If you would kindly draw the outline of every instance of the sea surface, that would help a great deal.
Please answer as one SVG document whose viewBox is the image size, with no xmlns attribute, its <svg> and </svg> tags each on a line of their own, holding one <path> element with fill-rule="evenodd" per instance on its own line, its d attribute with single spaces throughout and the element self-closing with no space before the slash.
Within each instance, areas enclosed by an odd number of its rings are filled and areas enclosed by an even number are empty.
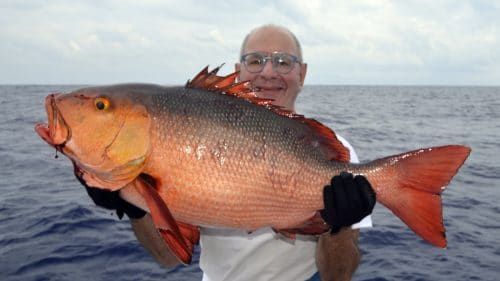
<svg viewBox="0 0 500 281">
<path fill-rule="evenodd" d="M 471 155 L 442 196 L 444 204 L 444 222 L 447 229 L 448 248 L 444 249 L 435 248 L 418 237 L 379 203 L 373 213 L 374 228 L 362 230 L 360 246 L 364 258 L 353 280 L 499 280 L 500 262 L 500 87 L 324 86 L 307 86 L 299 98 L 297 111 L 322 122 L 350 141 L 362 161 L 366 161 L 423 147 L 451 144 L 462 144 L 472 147 Z M 134 238 L 128 219 L 119 220 L 113 212 L 95 206 L 73 175 L 70 161 L 64 156 L 55 159 L 55 151 L 40 139 L 33 130 L 35 122 L 46 121 L 43 98 L 51 92 L 75 90 L 79 85 L 9 85 L 0 88 L 0 280 L 171 280 L 192 281 L 201 279 L 201 272 L 198 266 L 198 248 L 192 265 L 165 269 L 156 264 Z"/>
</svg>

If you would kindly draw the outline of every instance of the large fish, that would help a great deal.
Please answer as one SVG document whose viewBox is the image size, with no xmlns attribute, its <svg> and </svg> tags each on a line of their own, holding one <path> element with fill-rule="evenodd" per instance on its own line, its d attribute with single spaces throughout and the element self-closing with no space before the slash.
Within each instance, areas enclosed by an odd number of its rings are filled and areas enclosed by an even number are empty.
<svg viewBox="0 0 500 281">
<path fill-rule="evenodd" d="M 441 193 L 471 152 L 468 147 L 453 145 L 420 149 L 362 164 L 349 164 L 349 152 L 337 139 L 334 132 L 316 121 L 271 105 L 272 100 L 260 99 L 250 90 L 249 83 L 233 83 L 237 73 L 222 77 L 216 75 L 217 69 L 209 73 L 206 68 L 184 87 L 164 87 L 146 84 L 129 84 L 86 88 L 65 94 L 52 94 L 45 98 L 49 124 L 37 124 L 35 130 L 45 141 L 70 158 L 74 165 L 76 174 L 90 186 L 111 190 L 119 190 L 122 197 L 151 213 L 154 223 L 171 249 L 183 263 L 189 263 L 194 245 L 199 239 L 198 226 L 238 228 L 250 231 L 262 227 L 270 227 L 289 236 L 295 233 L 319 234 L 325 231 L 324 223 L 318 219 L 318 210 L 323 209 L 322 189 L 335 174 L 345 171 L 366 176 L 376 193 L 377 200 L 388 208 L 415 232 L 433 245 L 445 248 L 446 242 L 442 216 Z"/>
</svg>

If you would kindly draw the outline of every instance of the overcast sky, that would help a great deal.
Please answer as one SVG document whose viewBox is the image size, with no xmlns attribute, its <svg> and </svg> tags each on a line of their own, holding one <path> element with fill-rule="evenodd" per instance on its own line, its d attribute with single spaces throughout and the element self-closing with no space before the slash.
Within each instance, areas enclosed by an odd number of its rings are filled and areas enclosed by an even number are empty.
<svg viewBox="0 0 500 281">
<path fill-rule="evenodd" d="M 304 59 L 309 65 L 306 84 L 381 84 L 410 85 L 500 85 L 500 1 L 493 0 L 447 1 L 443 0 L 387 1 L 317 1 L 313 0 L 281 1 L 237 1 L 227 0 L 219 1 L 101 0 L 97 1 L 67 0 L 0 0 L 0 84 L 102 84 L 124 82 L 149 82 L 161 84 L 183 84 L 206 65 L 215 66 L 226 62 L 222 74 L 231 72 L 238 57 L 241 40 L 254 27 L 268 23 L 286 26 L 295 33 L 303 45 Z"/>
</svg>

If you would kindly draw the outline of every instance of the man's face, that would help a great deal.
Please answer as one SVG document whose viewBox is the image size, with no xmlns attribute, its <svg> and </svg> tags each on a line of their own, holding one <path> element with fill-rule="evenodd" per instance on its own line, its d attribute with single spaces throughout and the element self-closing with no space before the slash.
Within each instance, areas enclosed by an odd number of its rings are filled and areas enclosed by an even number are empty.
<svg viewBox="0 0 500 281">
<path fill-rule="evenodd" d="M 243 64 L 237 63 L 235 66 L 237 71 L 240 71 L 239 81 L 251 81 L 253 87 L 258 89 L 257 93 L 258 97 L 274 99 L 273 105 L 282 106 L 289 110 L 294 111 L 294 107 L 295 101 L 303 85 L 307 68 L 307 64 L 294 63 L 293 69 L 289 73 L 283 74 L 279 73 L 273 69 L 272 61 L 267 61 L 262 71 L 255 73 L 249 72 Z M 287 32 L 283 30 L 274 28 L 262 28 L 251 34 L 244 49 L 243 54 L 258 52 L 270 55 L 274 52 L 285 52 L 298 57 L 298 52 L 297 47 L 291 35 Z"/>
</svg>

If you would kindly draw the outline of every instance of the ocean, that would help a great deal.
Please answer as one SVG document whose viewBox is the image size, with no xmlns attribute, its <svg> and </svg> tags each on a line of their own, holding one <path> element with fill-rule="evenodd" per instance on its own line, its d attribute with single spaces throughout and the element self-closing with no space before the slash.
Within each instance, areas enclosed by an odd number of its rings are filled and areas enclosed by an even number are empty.
<svg viewBox="0 0 500 281">
<path fill-rule="evenodd" d="M 378 203 L 372 215 L 375 227 L 361 231 L 360 247 L 364 257 L 353 279 L 358 280 L 497 280 L 500 273 L 500 163 L 495 157 L 500 157 L 500 87 L 392 86 L 306 86 L 297 102 L 297 111 L 318 120 L 331 128 L 351 142 L 362 162 L 419 148 L 449 144 L 460 144 L 472 147 L 471 155 L 442 196 L 444 207 L 444 221 L 447 232 L 448 248 L 435 248 L 418 237 L 384 207 Z M 73 175 L 71 163 L 66 157 L 55 158 L 55 151 L 39 138 L 33 129 L 35 122 L 46 121 L 43 98 L 51 92 L 75 90 L 80 85 L 10 85 L 0 87 L 0 280 L 174 280 L 189 281 L 200 280 L 202 275 L 198 266 L 199 248 L 195 254 L 193 264 L 169 269 L 161 268 L 136 241 L 127 218 L 119 220 L 114 212 L 96 207 Z"/>
</svg>

